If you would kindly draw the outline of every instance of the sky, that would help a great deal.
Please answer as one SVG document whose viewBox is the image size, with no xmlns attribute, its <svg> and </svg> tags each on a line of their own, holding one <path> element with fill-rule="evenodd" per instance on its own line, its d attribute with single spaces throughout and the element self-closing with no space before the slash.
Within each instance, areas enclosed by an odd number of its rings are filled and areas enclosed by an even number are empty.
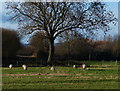
<svg viewBox="0 0 120 91">
<path fill-rule="evenodd" d="M 1 27 L 9 29 L 17 30 L 18 26 L 17 22 L 11 22 L 7 19 L 9 19 L 9 16 L 5 13 L 7 13 L 7 10 L 5 8 L 5 0 L 1 0 L 3 1 L 0 1 L 0 27 Z M 114 16 L 118 18 L 118 2 L 117 1 L 119 0 L 114 0 L 114 2 L 111 1 L 113 0 L 108 1 L 110 0 L 108 0 L 104 3 L 107 5 L 108 10 L 110 10 L 116 15 Z M 107 35 L 114 36 L 117 34 L 118 34 L 118 25 L 114 26 L 115 25 L 110 25 L 111 29 L 108 33 Z M 22 43 L 27 44 L 28 42 L 28 37 L 27 36 L 25 37 L 21 40 Z M 101 39 L 103 37 L 103 33 L 102 32 L 100 33 L 99 31 L 99 35 L 100 35 L 98 39 Z M 10 0 L 12 1 L 14 0 Z"/>
</svg>

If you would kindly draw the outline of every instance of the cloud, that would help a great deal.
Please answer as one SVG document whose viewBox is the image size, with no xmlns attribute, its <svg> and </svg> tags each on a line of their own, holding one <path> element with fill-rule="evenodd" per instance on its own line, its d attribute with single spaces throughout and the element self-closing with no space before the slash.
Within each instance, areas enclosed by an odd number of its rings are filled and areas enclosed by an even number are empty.
<svg viewBox="0 0 120 91">
<path fill-rule="evenodd" d="M 3 21 L 0 25 L 0 27 L 4 28 L 9 29 L 17 30 L 18 26 L 18 24 L 16 23 L 12 23 L 8 21 L 9 22 L 4 22 L 3 24 Z"/>
<path fill-rule="evenodd" d="M 8 22 L 9 17 L 10 16 L 6 14 L 7 10 L 5 8 L 5 2 L 0 2 L 0 27 L 4 28 L 9 29 L 17 30 L 18 26 L 18 25 L 15 21 L 14 23 L 9 21 Z M 4 1 L 5 0 L 3 0 L 3 1 Z"/>
</svg>

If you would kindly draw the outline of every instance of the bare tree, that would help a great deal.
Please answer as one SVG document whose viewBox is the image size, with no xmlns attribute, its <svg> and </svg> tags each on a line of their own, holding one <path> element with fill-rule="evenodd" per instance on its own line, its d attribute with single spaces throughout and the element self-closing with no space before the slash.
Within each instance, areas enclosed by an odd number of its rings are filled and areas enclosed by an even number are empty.
<svg viewBox="0 0 120 91">
<path fill-rule="evenodd" d="M 51 64 L 53 63 L 54 49 L 54 41 L 59 35 L 65 31 L 73 31 L 77 30 L 81 31 L 84 30 L 90 33 L 94 33 L 94 30 L 97 30 L 102 29 L 104 32 L 109 30 L 109 25 L 110 23 L 115 21 L 116 18 L 114 16 L 112 12 L 107 11 L 104 3 L 98 2 L 57 2 L 9 2 L 7 3 L 7 7 L 10 11 L 9 14 L 11 14 L 11 19 L 13 20 L 17 20 L 20 24 L 20 29 L 24 30 L 24 33 L 28 34 L 29 33 L 31 34 L 36 31 L 42 31 L 46 34 L 45 35 L 44 37 L 48 38 L 49 42 L 49 50 L 48 63 Z M 23 31 L 22 32 L 23 34 Z"/>
<path fill-rule="evenodd" d="M 46 39 L 42 36 L 44 35 L 46 35 L 40 32 L 38 32 L 31 38 L 30 43 L 30 44 L 34 49 L 34 55 L 38 56 L 37 57 L 41 55 L 44 55 L 44 52 L 46 55 L 48 50 L 49 44 L 49 43 L 48 39 Z"/>
</svg>

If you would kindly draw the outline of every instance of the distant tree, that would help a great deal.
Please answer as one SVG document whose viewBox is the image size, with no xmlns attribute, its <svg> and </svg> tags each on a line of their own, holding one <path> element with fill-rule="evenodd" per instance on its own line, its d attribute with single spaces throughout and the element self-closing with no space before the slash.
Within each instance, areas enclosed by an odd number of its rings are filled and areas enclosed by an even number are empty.
<svg viewBox="0 0 120 91">
<path fill-rule="evenodd" d="M 94 33 L 94 31 L 101 29 L 105 32 L 109 30 L 109 25 L 110 23 L 115 21 L 116 18 L 114 17 L 113 13 L 107 10 L 104 3 L 100 2 L 59 2 L 8 2 L 7 4 L 7 8 L 10 9 L 11 13 L 8 13 L 12 15 L 11 18 L 12 20 L 16 20 L 20 23 L 20 27 L 23 29 L 25 33 L 30 33 L 37 31 L 42 31 L 45 33 L 45 37 L 48 38 L 49 42 L 49 50 L 48 63 L 51 64 L 53 63 L 54 49 L 54 40 L 62 33 L 66 31 L 71 31 L 80 30 L 80 31 L 84 30 L 88 32 L 89 33 Z M 23 31 L 22 32 L 23 34 Z"/>
<path fill-rule="evenodd" d="M 16 54 L 19 49 L 20 49 L 21 45 L 20 40 L 17 33 L 15 31 L 2 28 L 1 31 L 2 29 L 2 56 L 5 57 L 16 57 Z"/>
<path fill-rule="evenodd" d="M 74 38 L 72 40 L 72 37 L 69 41 L 65 41 L 61 43 L 57 46 L 56 47 L 56 52 L 54 52 L 62 58 L 65 58 L 73 60 L 73 59 L 76 60 L 80 59 L 83 60 L 88 60 L 89 58 L 89 51 L 91 51 L 89 40 L 89 39 L 78 37 Z"/>
<path fill-rule="evenodd" d="M 65 49 L 63 50 L 66 50 L 66 55 L 68 59 L 71 57 L 71 53 L 72 47 L 71 47 L 73 43 L 72 43 L 74 39 L 79 39 L 77 38 L 82 39 L 83 36 L 79 33 L 76 31 L 65 31 L 64 33 L 60 34 L 59 39 L 58 37 L 58 41 L 61 45 L 61 42 L 63 44 L 62 47 L 63 45 Z M 60 49 L 56 49 L 60 51 L 61 47 Z M 61 54 L 62 54 L 62 53 L 61 52 Z"/>
<path fill-rule="evenodd" d="M 48 49 L 49 45 L 48 41 L 49 43 L 48 38 L 47 40 L 44 36 L 45 34 L 41 32 L 36 32 L 38 33 L 35 33 L 33 37 L 32 37 L 30 41 L 30 45 L 31 45 L 34 51 L 34 54 L 33 55 L 39 58 L 42 58 L 47 56 L 48 54 Z"/>
<path fill-rule="evenodd" d="M 120 35 L 116 35 L 113 41 L 113 45 L 112 50 L 113 56 L 117 59 L 115 60 L 120 60 L 120 51 L 119 53 L 120 49 L 120 45 L 119 47 L 120 43 Z"/>
<path fill-rule="evenodd" d="M 22 56 L 32 56 L 33 54 L 33 47 L 30 45 L 22 45 L 20 50 L 18 50 L 17 55 Z"/>
<path fill-rule="evenodd" d="M 72 48 L 71 52 L 74 58 L 75 57 L 76 59 L 87 60 L 89 59 L 89 50 L 90 52 L 89 41 L 88 43 L 89 40 L 85 38 L 81 38 L 83 39 L 76 39 L 72 40 L 72 43 L 71 50 Z"/>
<path fill-rule="evenodd" d="M 94 54 L 94 60 L 111 60 L 112 58 L 112 43 L 110 41 L 106 40 L 102 40 L 102 41 L 99 40 L 94 42 L 95 46 L 94 47 L 94 51 L 93 56 Z"/>
</svg>

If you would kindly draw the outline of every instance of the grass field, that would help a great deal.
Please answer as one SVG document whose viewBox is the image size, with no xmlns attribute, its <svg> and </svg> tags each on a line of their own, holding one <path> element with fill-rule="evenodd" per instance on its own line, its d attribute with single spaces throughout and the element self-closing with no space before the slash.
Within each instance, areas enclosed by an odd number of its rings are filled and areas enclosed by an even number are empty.
<svg viewBox="0 0 120 91">
<path fill-rule="evenodd" d="M 77 69 L 70 67 L 63 67 L 57 66 L 55 71 L 51 71 L 50 68 L 51 67 L 28 67 L 28 70 L 23 70 L 22 67 L 17 67 L 10 69 L 6 67 L 2 68 L 3 76 L 2 81 L 3 81 L 2 85 L 2 89 L 34 89 L 32 90 L 39 89 L 118 89 L 118 65 L 114 62 L 103 62 L 101 65 L 98 61 L 98 63 L 91 62 L 91 66 L 92 65 L 89 70 L 84 70 L 80 67 L 76 68 Z M 97 65 L 97 67 L 93 67 L 96 65 Z"/>
</svg>

